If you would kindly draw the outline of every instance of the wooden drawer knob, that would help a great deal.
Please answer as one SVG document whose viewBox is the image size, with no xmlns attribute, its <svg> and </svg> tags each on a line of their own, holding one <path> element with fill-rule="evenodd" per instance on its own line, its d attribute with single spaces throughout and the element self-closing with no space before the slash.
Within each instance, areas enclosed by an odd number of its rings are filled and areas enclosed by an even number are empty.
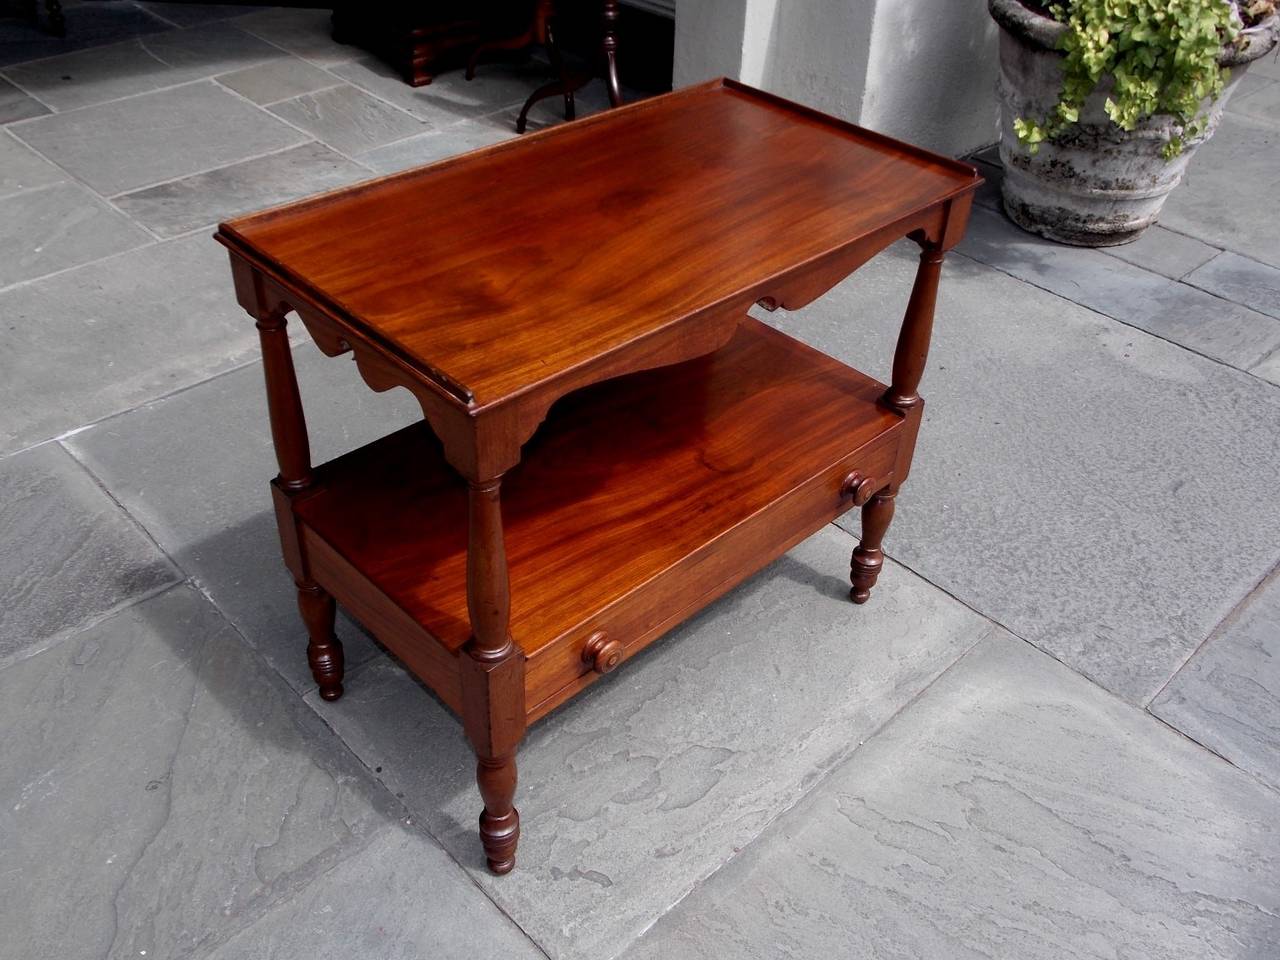
<svg viewBox="0 0 1280 960">
<path fill-rule="evenodd" d="M 601 674 L 605 674 L 613 670 L 621 661 L 624 649 L 623 644 L 616 640 L 610 640 L 606 632 L 598 631 L 589 637 L 583 650 L 582 659 L 591 665 L 594 671 Z"/>
<path fill-rule="evenodd" d="M 861 506 L 867 503 L 876 492 L 877 484 L 873 478 L 863 476 L 860 472 L 855 470 L 846 476 L 842 485 L 841 492 L 843 496 L 851 496 L 855 506 Z"/>
</svg>

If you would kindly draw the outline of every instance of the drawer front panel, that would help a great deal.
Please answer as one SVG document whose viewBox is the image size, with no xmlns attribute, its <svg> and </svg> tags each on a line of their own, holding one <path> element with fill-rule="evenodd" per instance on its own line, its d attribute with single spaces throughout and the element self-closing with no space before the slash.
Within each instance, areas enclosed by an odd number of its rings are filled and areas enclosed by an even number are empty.
<svg viewBox="0 0 1280 960">
<path fill-rule="evenodd" d="M 852 496 L 842 491 L 847 477 L 854 471 L 875 481 L 874 490 L 891 483 L 901 432 L 895 431 L 857 451 L 730 530 L 710 544 L 616 602 L 611 607 L 569 629 L 527 662 L 526 701 L 531 721 L 545 714 L 600 676 L 594 667 L 603 643 L 621 643 L 621 650 L 611 646 L 600 666 L 608 668 L 634 654 L 854 506 Z"/>
</svg>

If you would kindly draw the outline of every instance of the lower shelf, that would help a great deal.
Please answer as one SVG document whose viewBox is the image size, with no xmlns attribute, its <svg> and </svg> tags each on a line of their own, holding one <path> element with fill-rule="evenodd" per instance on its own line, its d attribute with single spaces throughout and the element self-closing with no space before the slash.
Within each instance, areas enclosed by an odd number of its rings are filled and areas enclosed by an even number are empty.
<svg viewBox="0 0 1280 960">
<path fill-rule="evenodd" d="M 891 480 L 902 434 L 900 417 L 876 403 L 885 386 L 750 318 L 726 347 L 704 358 L 599 384 L 559 401 L 502 484 L 502 507 L 510 576 L 512 636 L 526 656 L 526 702 L 531 719 L 569 698 L 595 676 L 581 653 L 589 635 L 602 629 L 633 653 L 851 507 L 841 483 L 853 468 L 883 484 Z M 315 486 L 292 501 L 313 575 L 456 710 L 458 699 L 455 654 L 470 636 L 465 593 L 466 487 L 448 467 L 428 426 L 418 423 L 316 469 Z"/>
</svg>

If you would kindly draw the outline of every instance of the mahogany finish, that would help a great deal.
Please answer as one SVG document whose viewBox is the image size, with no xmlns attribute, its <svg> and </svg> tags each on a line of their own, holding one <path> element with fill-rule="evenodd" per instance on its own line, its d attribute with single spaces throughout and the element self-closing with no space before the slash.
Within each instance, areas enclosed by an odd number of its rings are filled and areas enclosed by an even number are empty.
<svg viewBox="0 0 1280 960">
<path fill-rule="evenodd" d="M 519 451 L 556 398 L 582 386 L 631 371 L 697 356 L 725 343 L 751 304 L 766 297 L 794 309 L 820 295 L 888 243 L 916 230 L 942 243 L 953 210 L 963 221 L 977 177 L 971 167 L 927 154 L 729 82 L 714 81 L 438 163 L 225 224 L 219 234 L 253 268 L 281 281 L 268 295 L 300 304 L 304 323 L 378 364 L 380 383 L 409 386 L 445 442 L 450 461 L 469 476 L 498 475 L 519 461 Z M 481 445 L 465 443 L 457 433 L 485 435 Z"/>
<path fill-rule="evenodd" d="M 862 536 L 859 545 L 854 549 L 851 559 L 851 588 L 850 595 L 853 602 L 859 604 L 865 603 L 870 598 L 870 591 L 877 581 L 883 562 L 882 540 L 893 517 L 896 494 L 885 491 L 871 498 L 862 509 Z"/>
<path fill-rule="evenodd" d="M 460 715 L 477 757 L 481 839 L 492 871 L 512 869 L 520 828 L 515 803 L 517 747 L 531 723 L 839 515 L 861 505 L 864 536 L 851 561 L 854 601 L 865 602 L 883 564 L 882 542 L 911 462 L 922 409 L 920 392 L 943 254 L 960 239 L 978 179 L 973 169 L 728 81 L 717 81 L 463 156 L 221 225 L 217 238 L 229 248 L 237 297 L 261 329 L 270 419 L 280 472 L 272 487 L 285 561 L 297 584 L 313 673 L 327 700 L 342 692 L 342 651 L 332 632 L 336 599 Z M 912 237 L 923 250 L 887 387 L 745 315 L 752 303 L 795 310 L 816 298 L 891 242 Z M 284 324 L 294 311 L 327 355 L 350 352 L 373 390 L 407 387 L 421 403 L 425 421 L 314 468 Z"/>
<path fill-rule="evenodd" d="M 625 648 L 620 641 L 610 640 L 606 631 L 600 630 L 591 635 L 584 646 L 582 654 L 583 661 L 589 664 L 596 673 L 605 674 L 615 669 L 622 660 Z"/>
<path fill-rule="evenodd" d="M 613 380 L 562 399 L 526 448 L 526 458 L 502 480 L 504 542 L 510 588 L 509 629 L 526 660 L 529 712 L 592 679 L 583 648 L 598 629 L 632 653 L 633 639 L 661 627 L 674 608 L 684 609 L 729 580 L 735 583 L 764 564 L 767 552 L 781 553 L 771 512 L 789 508 L 806 536 L 854 505 L 842 482 L 855 463 L 880 487 L 892 479 L 901 419 L 876 403 L 886 387 L 752 319 L 746 319 L 731 344 L 710 356 Z M 420 423 L 317 469 L 314 491 L 294 503 L 307 546 L 321 540 L 350 573 L 359 573 L 450 653 L 463 649 L 476 629 L 468 611 L 467 487 L 446 464 L 428 428 Z M 742 570 L 744 550 L 762 559 Z M 667 603 L 654 604 L 655 586 L 666 592 Z"/>
<path fill-rule="evenodd" d="M 343 692 L 344 652 L 341 642 L 335 636 L 336 605 L 333 597 L 314 582 L 300 580 L 297 584 L 299 611 L 308 631 L 309 640 L 307 648 L 308 662 L 322 698 L 330 701 L 337 700 Z"/>
<path fill-rule="evenodd" d="M 311 468 L 309 442 L 302 403 L 298 390 L 286 328 L 287 322 L 284 309 L 277 309 L 261 316 L 256 323 L 259 334 L 266 380 L 279 386 L 268 394 L 269 421 L 279 469 L 279 482 L 288 492 L 304 489 L 311 483 Z"/>
</svg>

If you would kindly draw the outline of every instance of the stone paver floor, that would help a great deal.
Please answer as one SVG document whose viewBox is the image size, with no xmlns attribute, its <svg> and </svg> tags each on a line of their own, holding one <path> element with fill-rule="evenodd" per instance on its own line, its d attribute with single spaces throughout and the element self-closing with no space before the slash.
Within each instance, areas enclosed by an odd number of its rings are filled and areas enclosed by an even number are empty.
<svg viewBox="0 0 1280 960">
<path fill-rule="evenodd" d="M 1280 134 L 1280 64 L 1257 63 L 1157 227 L 1137 243 L 1100 252 L 1054 246 L 1017 231 L 999 213 L 995 155 L 976 158 L 991 181 L 943 281 L 919 458 L 887 541 L 893 558 L 866 608 L 847 604 L 844 576 L 857 522 L 830 526 L 531 731 L 521 751 L 521 867 L 505 879 L 486 874 L 474 832 L 473 763 L 457 722 L 350 620 L 339 621 L 349 660 L 347 697 L 327 705 L 311 689 L 290 583 L 280 563 L 265 481 L 273 471 L 253 326 L 234 304 L 224 254 L 208 235 L 218 219 L 513 137 L 511 121 L 541 68 L 492 65 L 470 85 L 454 74 L 412 90 L 360 51 L 330 41 L 326 10 L 85 0 L 67 3 L 70 37 L 57 42 L 18 20 L 0 20 L 0 730 L 0 957 L 135 958 L 946 958 L 1272 958 L 1280 956 Z M 767 321 L 884 378 L 914 266 L 910 249 L 896 246 L 805 311 Z M 299 337 L 295 351 L 318 461 L 415 419 L 402 392 L 375 395 Z M 603 107 L 599 84 L 579 98 L 583 112 Z"/>
</svg>

